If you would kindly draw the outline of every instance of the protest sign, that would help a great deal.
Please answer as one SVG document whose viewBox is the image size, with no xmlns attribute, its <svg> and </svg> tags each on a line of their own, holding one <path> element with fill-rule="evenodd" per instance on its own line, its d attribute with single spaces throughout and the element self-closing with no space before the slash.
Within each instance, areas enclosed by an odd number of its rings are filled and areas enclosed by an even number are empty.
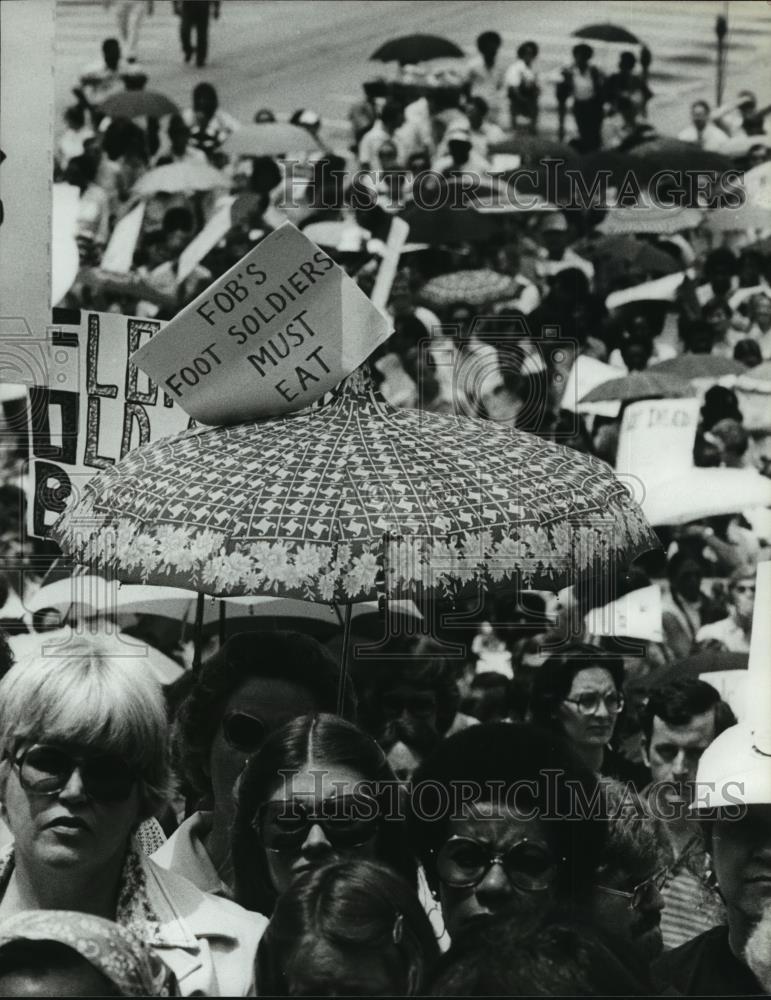
<svg viewBox="0 0 771 1000">
<path fill-rule="evenodd" d="M 675 301 L 678 289 L 687 275 L 687 272 L 673 273 L 638 285 L 612 292 L 606 298 L 605 303 L 608 310 L 612 310 L 628 303 L 639 301 Z"/>
<path fill-rule="evenodd" d="M 228 195 L 219 206 L 202 230 L 197 234 L 180 255 L 176 275 L 177 283 L 181 285 L 210 250 L 214 248 L 227 233 L 232 225 L 231 210 L 236 198 Z"/>
<path fill-rule="evenodd" d="M 160 391 L 129 360 L 132 353 L 161 328 L 160 322 L 112 314 L 78 312 L 51 328 L 49 360 L 50 383 L 31 387 L 28 420 L 30 431 L 30 496 L 28 506 L 28 530 L 33 536 L 44 537 L 69 500 L 94 473 L 113 464 L 131 450 L 150 441 L 182 431 L 190 425 L 190 419 L 169 396 Z"/>
<path fill-rule="evenodd" d="M 385 309 L 398 266 L 402 250 L 406 242 L 409 231 L 409 225 L 402 219 L 394 218 L 391 223 L 388 238 L 371 297 L 372 303 L 379 309 Z"/>
<path fill-rule="evenodd" d="M 0 202 L 0 334 L 3 340 L 0 352 L 0 381 L 32 384 L 44 377 L 46 327 L 50 321 L 52 176 L 53 172 L 54 46 L 55 5 L 48 0 L 28 0 L 24 3 L 0 3 Z"/>
<path fill-rule="evenodd" d="M 661 592 L 659 586 L 655 584 L 650 586 L 637 589 L 602 607 L 593 609 L 585 617 L 585 624 L 590 633 L 597 636 L 612 636 L 633 638 L 660 643 L 663 642 Z"/>
<path fill-rule="evenodd" d="M 626 407 L 620 427 L 616 466 L 616 471 L 626 475 L 635 475 L 664 481 L 671 476 L 678 476 L 693 465 L 693 454 L 701 401 L 697 398 L 681 399 L 648 399 L 635 402 Z"/>
<path fill-rule="evenodd" d="M 116 273 L 126 273 L 131 270 L 136 246 L 142 227 L 144 217 L 146 202 L 142 201 L 123 217 L 116 225 L 102 257 L 100 267 L 105 270 Z"/>
<path fill-rule="evenodd" d="M 133 360 L 189 414 L 206 425 L 229 424 L 285 414 L 306 407 L 334 387 L 364 361 L 390 333 L 391 323 L 332 259 L 290 223 L 283 224 L 187 306 L 154 338 L 136 353 Z"/>
</svg>

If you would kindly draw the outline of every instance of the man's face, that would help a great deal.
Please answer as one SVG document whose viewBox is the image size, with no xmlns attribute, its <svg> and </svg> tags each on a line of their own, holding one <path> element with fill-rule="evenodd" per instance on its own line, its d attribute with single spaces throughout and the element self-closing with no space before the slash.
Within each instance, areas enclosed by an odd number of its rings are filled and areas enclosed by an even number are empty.
<svg viewBox="0 0 771 1000">
<path fill-rule="evenodd" d="M 707 124 L 709 117 L 709 113 L 707 107 L 701 103 L 697 103 L 692 107 L 691 112 L 692 122 L 698 130 L 702 130 Z"/>
<path fill-rule="evenodd" d="M 381 703 L 384 720 L 388 722 L 399 720 L 409 723 L 417 722 L 423 726 L 427 726 L 435 730 L 437 725 L 437 708 L 435 692 L 431 689 L 414 686 L 408 683 L 404 683 L 390 688 L 383 693 Z"/>
<path fill-rule="evenodd" d="M 754 610 L 755 596 L 755 579 L 752 577 L 737 580 L 731 587 L 731 600 L 736 612 L 738 618 L 741 623 L 749 625 L 752 620 Z"/>
<path fill-rule="evenodd" d="M 650 741 L 646 751 L 654 783 L 664 782 L 674 785 L 671 789 L 664 789 L 663 796 L 668 804 L 684 808 L 691 803 L 699 758 L 715 737 L 714 709 L 695 715 L 685 725 L 671 725 L 655 715 Z"/>
</svg>

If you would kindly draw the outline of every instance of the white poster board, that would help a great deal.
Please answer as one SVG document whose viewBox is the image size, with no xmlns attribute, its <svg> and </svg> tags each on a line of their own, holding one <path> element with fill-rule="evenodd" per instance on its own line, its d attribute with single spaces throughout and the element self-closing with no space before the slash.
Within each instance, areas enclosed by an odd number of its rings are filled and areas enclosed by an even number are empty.
<svg viewBox="0 0 771 1000">
<path fill-rule="evenodd" d="M 229 424 L 286 414 L 306 407 L 334 387 L 364 361 L 391 332 L 391 321 L 377 310 L 352 279 L 321 249 L 290 223 L 283 224 L 180 312 L 152 342 L 145 345 L 133 360 L 195 419 L 208 425 Z"/>
</svg>

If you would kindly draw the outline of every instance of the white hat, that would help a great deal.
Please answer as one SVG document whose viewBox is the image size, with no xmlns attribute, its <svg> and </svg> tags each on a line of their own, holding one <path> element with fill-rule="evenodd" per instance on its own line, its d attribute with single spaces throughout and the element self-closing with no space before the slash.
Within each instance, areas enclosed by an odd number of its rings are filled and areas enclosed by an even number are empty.
<svg viewBox="0 0 771 1000">
<path fill-rule="evenodd" d="M 771 754 L 763 752 L 756 747 L 752 732 L 747 724 L 740 723 L 724 731 L 709 745 L 700 758 L 696 780 L 696 795 L 691 809 L 695 812 L 740 805 L 771 805 Z"/>
<path fill-rule="evenodd" d="M 567 220 L 562 212 L 554 212 L 546 215 L 541 225 L 541 232 L 554 231 L 566 232 L 568 228 Z"/>
</svg>

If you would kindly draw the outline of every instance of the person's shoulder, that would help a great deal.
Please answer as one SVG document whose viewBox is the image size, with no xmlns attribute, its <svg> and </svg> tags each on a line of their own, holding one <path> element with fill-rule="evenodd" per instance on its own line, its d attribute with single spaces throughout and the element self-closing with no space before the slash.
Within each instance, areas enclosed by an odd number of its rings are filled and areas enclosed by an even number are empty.
<svg viewBox="0 0 771 1000">
<path fill-rule="evenodd" d="M 718 960 L 721 953 L 727 946 L 727 926 L 719 925 L 707 930 L 655 959 L 651 966 L 651 972 L 655 986 L 659 989 L 673 987 L 679 990 L 687 990 L 697 968 L 703 964 L 706 955 Z"/>
</svg>

